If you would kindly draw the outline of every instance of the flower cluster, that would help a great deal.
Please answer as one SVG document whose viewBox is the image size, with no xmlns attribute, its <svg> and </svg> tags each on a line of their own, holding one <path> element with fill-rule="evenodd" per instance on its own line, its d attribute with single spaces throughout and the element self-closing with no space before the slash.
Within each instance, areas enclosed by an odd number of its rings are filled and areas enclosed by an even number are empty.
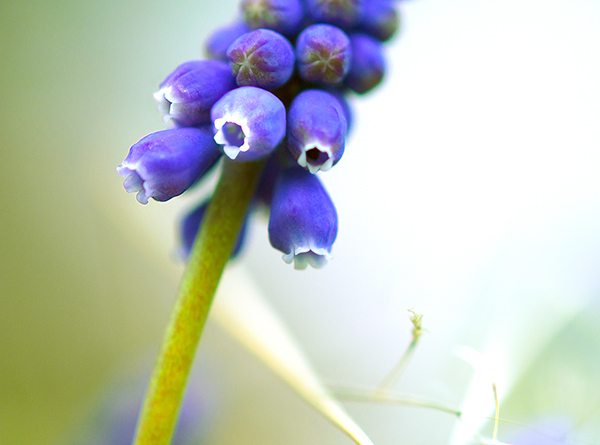
<svg viewBox="0 0 600 445">
<path fill-rule="evenodd" d="M 149 198 L 165 201 L 182 193 L 204 175 L 223 154 L 237 163 L 269 158 L 255 197 L 255 202 L 266 205 L 270 209 L 269 238 L 272 246 L 281 251 L 286 262 L 294 262 L 296 268 L 322 267 L 331 256 L 331 248 L 337 234 L 337 215 L 333 203 L 315 173 L 333 168 L 342 157 L 351 116 L 345 96 L 351 92 L 362 94 L 372 90 L 381 82 L 385 67 L 382 45 L 398 29 L 399 17 L 393 0 L 241 0 L 239 20 L 215 31 L 206 43 L 207 60 L 196 60 L 183 63 L 166 78 L 155 95 L 165 122 L 173 128 L 148 135 L 132 146 L 127 157 L 117 170 L 125 178 L 124 185 L 128 192 L 137 192 L 137 200 L 145 205 Z M 188 254 L 207 205 L 203 203 L 186 217 L 182 225 L 183 256 Z M 234 253 L 238 252 L 244 235 L 240 234 Z"/>
</svg>

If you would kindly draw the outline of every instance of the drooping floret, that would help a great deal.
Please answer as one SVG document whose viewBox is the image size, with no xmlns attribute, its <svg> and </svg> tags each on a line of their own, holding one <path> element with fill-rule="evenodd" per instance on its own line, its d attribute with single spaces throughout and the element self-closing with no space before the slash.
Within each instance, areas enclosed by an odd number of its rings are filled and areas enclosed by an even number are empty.
<svg viewBox="0 0 600 445">
<path fill-rule="evenodd" d="M 125 178 L 124 186 L 128 193 L 137 193 L 137 199 L 141 204 L 146 204 L 150 198 L 160 201 L 166 201 L 184 192 L 206 172 L 212 167 L 221 155 L 220 151 L 214 141 L 210 126 L 200 128 L 178 128 L 160 131 L 146 136 L 131 147 L 128 155 L 122 163 L 117 168 L 118 173 Z"/>
<path fill-rule="evenodd" d="M 235 80 L 227 63 L 215 60 L 194 60 L 182 64 L 173 71 L 164 81 L 154 96 L 158 103 L 158 108 L 164 115 L 163 120 L 179 127 L 190 127 L 204 125 L 211 123 L 210 112 L 213 105 L 226 93 L 236 87 Z"/>
<path fill-rule="evenodd" d="M 268 230 L 271 245 L 282 252 L 284 261 L 289 264 L 293 262 L 296 269 L 305 269 L 308 264 L 316 268 L 323 267 L 332 256 L 331 249 L 337 235 L 338 219 L 334 205 L 318 178 L 302 168 L 292 167 L 285 170 L 279 175 L 274 188 Z"/>
</svg>

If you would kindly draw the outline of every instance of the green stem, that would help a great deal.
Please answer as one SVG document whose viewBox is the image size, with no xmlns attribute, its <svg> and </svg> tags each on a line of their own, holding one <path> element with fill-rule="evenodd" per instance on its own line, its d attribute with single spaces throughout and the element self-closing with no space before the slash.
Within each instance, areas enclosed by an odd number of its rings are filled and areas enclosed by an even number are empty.
<svg viewBox="0 0 600 445">
<path fill-rule="evenodd" d="M 225 159 L 221 177 L 205 215 L 201 229 L 195 243 L 180 285 L 179 295 L 163 340 L 163 344 L 155 365 L 138 424 L 134 445 L 169 445 L 172 438 L 191 367 L 195 354 L 220 277 L 229 258 L 240 229 L 264 162 L 235 162 Z"/>
</svg>

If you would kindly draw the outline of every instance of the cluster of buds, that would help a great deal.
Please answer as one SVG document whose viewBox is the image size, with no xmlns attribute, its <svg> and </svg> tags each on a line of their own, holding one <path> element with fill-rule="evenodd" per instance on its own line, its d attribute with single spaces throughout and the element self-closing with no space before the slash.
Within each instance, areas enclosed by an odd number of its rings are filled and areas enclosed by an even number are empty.
<svg viewBox="0 0 600 445">
<path fill-rule="evenodd" d="M 155 95 L 165 122 L 172 128 L 148 135 L 132 146 L 127 157 L 116 169 L 125 178 L 124 185 L 128 192 L 137 192 L 137 200 L 145 205 L 150 197 L 163 202 L 182 193 L 201 178 L 224 155 L 236 162 L 247 162 L 269 157 L 255 196 L 255 202 L 266 205 L 270 211 L 269 238 L 272 246 L 282 252 L 284 260 L 299 269 L 323 266 L 331 256 L 331 248 L 337 234 L 338 221 L 335 206 L 315 173 L 331 169 L 341 159 L 350 122 L 350 109 L 344 97 L 349 92 L 364 94 L 381 83 L 385 66 L 381 44 L 393 35 L 400 23 L 394 0 L 241 0 L 239 20 L 212 33 L 206 44 L 207 60 L 196 60 L 183 63 L 166 78 Z M 182 242 L 184 255 L 189 252 L 207 206 L 206 201 L 187 216 L 182 223 Z M 239 251 L 243 236 L 243 227 L 233 254 Z"/>
</svg>

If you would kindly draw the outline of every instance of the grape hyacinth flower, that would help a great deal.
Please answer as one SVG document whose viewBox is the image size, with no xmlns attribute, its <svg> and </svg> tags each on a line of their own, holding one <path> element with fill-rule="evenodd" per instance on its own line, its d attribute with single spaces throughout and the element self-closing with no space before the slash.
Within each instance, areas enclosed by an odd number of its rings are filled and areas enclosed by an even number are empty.
<svg viewBox="0 0 600 445">
<path fill-rule="evenodd" d="M 368 35 L 360 33 L 355 33 L 349 35 L 353 57 L 349 72 L 344 80 L 344 85 L 348 87 L 359 94 L 363 94 L 372 90 L 380 83 L 383 77 L 385 69 L 385 62 L 382 49 L 380 42 Z"/>
<path fill-rule="evenodd" d="M 233 42 L 226 53 L 231 65 L 231 70 L 238 86 L 254 86 L 269 89 L 273 89 L 283 86 L 290 78 L 294 69 L 294 51 L 290 42 L 277 32 L 265 29 L 258 30 L 246 33 Z"/>
<path fill-rule="evenodd" d="M 223 151 L 229 158 L 243 161 L 254 160 L 264 157 L 273 151 L 285 136 L 286 126 L 285 108 L 282 102 L 270 92 L 259 88 L 248 86 L 233 90 L 223 96 L 214 106 L 211 113 L 215 131 L 214 141 L 223 146 Z"/>
<path fill-rule="evenodd" d="M 210 111 L 213 105 L 227 92 L 235 88 L 236 84 L 228 64 L 220 61 L 212 60 L 196 60 L 184 63 L 175 69 L 162 83 L 159 90 L 154 95 L 159 105 L 159 111 L 164 115 L 163 120 L 166 122 L 171 121 L 176 127 L 190 127 L 210 124 Z"/>
<path fill-rule="evenodd" d="M 288 114 L 288 148 L 295 158 L 300 166 L 315 174 L 318 170 L 327 171 L 339 161 L 344 151 L 347 126 L 345 115 L 339 101 L 333 95 L 321 90 L 306 90 L 299 94 L 293 101 Z"/>
<path fill-rule="evenodd" d="M 150 197 L 158 201 L 166 201 L 184 192 L 206 172 L 217 161 L 221 154 L 213 139 L 211 130 L 207 127 L 201 128 L 178 128 L 160 131 L 146 136 L 132 146 L 127 157 L 117 168 L 118 173 L 125 178 L 124 186 L 128 193 L 137 193 L 137 201 L 146 205 Z"/>
<path fill-rule="evenodd" d="M 344 151 L 352 114 L 345 95 L 354 92 L 361 94 L 374 88 L 381 80 L 385 65 L 378 40 L 388 39 L 398 25 L 392 0 L 241 0 L 242 17 L 215 31 L 206 42 L 205 51 L 211 60 L 194 60 L 181 64 L 163 81 L 155 95 L 166 123 L 175 128 L 150 134 L 132 146 L 127 157 L 117 169 L 128 192 L 137 192 L 137 200 L 144 205 L 150 200 L 166 201 L 182 193 L 200 179 L 225 154 L 220 166 L 220 178 L 212 196 L 185 217 L 180 227 L 181 253 L 187 264 L 179 290 L 179 295 L 157 360 L 138 422 L 135 445 L 171 444 L 191 365 L 222 273 L 228 261 L 240 251 L 247 221 L 259 208 L 269 214 L 268 235 L 271 245 L 283 253 L 283 260 L 297 269 L 322 268 L 331 257 L 331 250 L 337 235 L 338 221 L 336 209 L 317 175 L 337 164 Z M 373 444 L 352 420 L 340 411 L 341 418 L 333 422 L 359 443 Z M 312 398 L 305 395 L 306 400 L 327 416 L 332 415 Z"/>
<path fill-rule="evenodd" d="M 284 261 L 289 264 L 293 262 L 296 269 L 305 269 L 308 264 L 316 268 L 322 268 L 331 257 L 331 249 L 336 237 L 338 224 L 336 211 L 333 203 L 318 178 L 305 170 L 298 167 L 291 167 L 280 174 L 275 185 L 272 201 L 268 230 L 271 245 L 282 252 Z"/>
<path fill-rule="evenodd" d="M 300 0 L 241 0 L 240 7 L 245 22 L 249 28 L 254 29 L 264 28 L 273 30 L 288 37 L 292 37 L 299 31 L 303 18 L 303 6 Z"/>
<path fill-rule="evenodd" d="M 367 3 L 372 0 L 306 0 L 307 8 L 310 15 L 315 22 L 328 23 L 339 27 L 343 29 L 348 29 L 358 23 L 362 15 L 363 3 Z"/>
<path fill-rule="evenodd" d="M 251 30 L 244 22 L 237 21 L 224 26 L 214 31 L 206 42 L 205 47 L 205 53 L 209 59 L 219 60 L 228 63 L 227 51 L 230 45 L 238 38 Z"/>
<path fill-rule="evenodd" d="M 317 24 L 307 28 L 299 35 L 296 45 L 296 55 L 300 77 L 305 81 L 328 85 L 334 85 L 340 83 L 344 78 L 349 70 L 352 56 L 349 38 L 342 30 L 334 26 L 323 24 Z"/>
</svg>

